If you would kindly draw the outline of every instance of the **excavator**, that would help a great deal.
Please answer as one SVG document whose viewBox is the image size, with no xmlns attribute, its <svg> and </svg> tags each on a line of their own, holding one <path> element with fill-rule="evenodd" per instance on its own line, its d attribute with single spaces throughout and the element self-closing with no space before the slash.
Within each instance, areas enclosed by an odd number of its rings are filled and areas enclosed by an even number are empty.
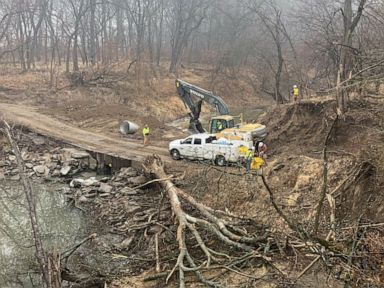
<svg viewBox="0 0 384 288">
<path fill-rule="evenodd" d="M 186 82 L 180 79 L 176 79 L 176 86 L 178 94 L 186 107 L 190 110 L 189 114 L 190 118 L 189 129 L 192 133 L 203 133 L 208 132 L 216 135 L 218 139 L 221 138 L 225 138 L 229 140 L 235 140 L 252 141 L 263 140 L 267 134 L 266 126 L 261 124 L 250 124 L 244 123 L 242 115 L 234 116 L 229 115 L 229 108 L 222 98 L 210 92 L 199 87 Z M 202 124 L 199 119 L 203 100 L 215 109 L 217 116 L 211 117 L 209 124 L 209 132 L 204 129 Z M 240 118 L 240 123 L 235 124 L 235 118 Z"/>
</svg>

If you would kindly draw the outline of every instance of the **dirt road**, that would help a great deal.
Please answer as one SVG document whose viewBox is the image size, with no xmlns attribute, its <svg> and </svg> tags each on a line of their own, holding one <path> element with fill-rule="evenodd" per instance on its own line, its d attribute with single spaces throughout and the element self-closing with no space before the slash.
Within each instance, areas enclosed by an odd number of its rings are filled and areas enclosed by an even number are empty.
<svg viewBox="0 0 384 288">
<path fill-rule="evenodd" d="M 116 138 L 98 133 L 89 132 L 73 126 L 68 125 L 52 117 L 39 113 L 36 108 L 28 106 L 4 103 L 0 103 L 0 116 L 12 123 L 24 126 L 40 134 L 59 140 L 86 150 L 89 150 L 139 161 L 148 155 L 157 154 L 167 159 L 169 154 L 166 147 L 159 147 L 151 146 L 143 147 L 142 144 L 123 139 Z"/>
</svg>

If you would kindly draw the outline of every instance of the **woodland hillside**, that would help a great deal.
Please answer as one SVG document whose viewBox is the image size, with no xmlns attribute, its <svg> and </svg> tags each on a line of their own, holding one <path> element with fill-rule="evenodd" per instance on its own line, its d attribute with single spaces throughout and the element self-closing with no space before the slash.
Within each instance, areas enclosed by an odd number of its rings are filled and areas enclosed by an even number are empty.
<svg viewBox="0 0 384 288">
<path fill-rule="evenodd" d="M 96 288 L 167 287 L 299 287 L 384 287 L 384 29 L 384 2 L 379 0 L 23 0 L 1 0 L 0 8 L 0 287 Z M 241 160 L 220 166 L 217 159 L 174 159 L 170 154 L 169 141 L 188 137 L 189 110 L 179 97 L 176 84 L 178 78 L 221 96 L 234 117 L 241 114 L 246 122 L 264 124 L 269 134 L 262 140 L 267 146 L 263 166 L 251 171 Z M 138 132 L 127 136 L 120 133 L 119 126 L 125 119 L 137 124 Z M 201 120 L 206 128 L 215 109 L 203 102 Z M 149 143 L 143 142 L 145 123 L 150 126 Z M 254 151 L 259 142 L 249 141 Z"/>
</svg>

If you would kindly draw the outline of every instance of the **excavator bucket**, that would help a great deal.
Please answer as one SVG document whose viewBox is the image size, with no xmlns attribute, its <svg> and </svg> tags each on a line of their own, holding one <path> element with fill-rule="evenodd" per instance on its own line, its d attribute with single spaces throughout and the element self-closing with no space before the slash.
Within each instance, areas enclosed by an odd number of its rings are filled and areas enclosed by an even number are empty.
<svg viewBox="0 0 384 288">
<path fill-rule="evenodd" d="M 202 133 L 206 132 L 201 123 L 199 120 L 201 110 L 202 100 L 199 100 L 196 105 L 192 108 L 191 106 L 191 113 L 189 113 L 190 117 L 189 131 L 190 131 L 194 134 L 198 133 Z"/>
<path fill-rule="evenodd" d="M 188 130 L 193 134 L 201 133 L 205 133 L 206 131 L 203 127 L 201 123 L 198 119 L 192 120 L 191 118 Z"/>
</svg>

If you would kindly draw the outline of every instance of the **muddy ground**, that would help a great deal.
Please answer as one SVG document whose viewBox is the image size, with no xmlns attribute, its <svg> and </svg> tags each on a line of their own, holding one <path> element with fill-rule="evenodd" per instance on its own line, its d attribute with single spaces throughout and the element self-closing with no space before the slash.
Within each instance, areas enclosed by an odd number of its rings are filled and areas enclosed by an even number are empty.
<svg viewBox="0 0 384 288">
<path fill-rule="evenodd" d="M 26 154 L 27 161 L 32 161 L 29 169 L 31 177 L 42 179 L 53 177 L 66 182 L 68 186 L 66 193 L 71 204 L 97 219 L 92 225 L 98 228 L 99 237 L 87 248 L 88 253 L 93 253 L 93 248 L 105 255 L 96 261 L 114 264 L 102 273 L 115 276 L 111 287 L 170 287 L 177 284 L 177 278 L 173 277 L 167 285 L 162 277 L 155 281 L 143 282 L 144 277 L 155 273 L 154 246 L 154 235 L 160 234 L 161 271 L 168 271 L 174 263 L 178 250 L 174 237 L 176 230 L 169 205 L 166 200 L 160 207 L 162 193 L 157 184 L 140 187 L 150 180 L 141 171 L 130 168 L 117 171 L 112 175 L 98 179 L 77 176 L 81 169 L 96 169 L 85 164 L 72 163 L 73 155 L 66 160 L 61 156 L 62 144 L 47 149 L 35 144 L 31 146 L 24 141 L 25 147 L 32 155 Z M 354 101 L 344 119 L 337 120 L 328 145 L 328 169 L 327 190 L 334 196 L 336 208 L 335 238 L 329 243 L 348 256 L 352 242 L 358 230 L 359 242 L 356 251 L 358 258 L 352 261 L 354 269 L 352 274 L 343 261 L 327 256 L 325 264 L 320 261 L 307 273 L 295 282 L 294 287 L 343 287 L 345 281 L 354 285 L 358 283 L 370 283 L 376 287 L 381 285 L 383 254 L 381 225 L 372 225 L 383 222 L 384 199 L 383 194 L 383 130 L 384 124 L 382 104 L 360 101 Z M 269 123 L 270 133 L 268 137 L 269 151 L 267 165 L 263 172 L 274 194 L 276 203 L 290 218 L 298 222 L 309 232 L 313 229 L 314 215 L 323 183 L 323 151 L 325 139 L 335 118 L 333 101 L 309 101 L 298 104 L 276 107 L 262 118 L 263 123 Z M 231 168 L 221 169 L 201 163 L 181 161 L 167 164 L 166 171 L 170 174 L 184 177 L 175 181 L 176 185 L 206 205 L 216 209 L 226 210 L 252 220 L 254 224 L 247 228 L 252 234 L 267 230 L 282 244 L 294 234 L 273 207 L 268 194 L 259 176 L 245 175 L 243 168 Z M 314 258 L 308 251 L 293 248 L 289 251 L 270 250 L 267 254 L 283 273 L 285 277 L 269 275 L 272 271 L 259 263 L 251 263 L 240 269 L 245 273 L 266 278 L 258 281 L 231 273 L 226 273 L 218 278 L 214 272 L 205 274 L 230 287 L 280 287 L 290 284 Z M 11 151 L 5 149 L 3 171 L 4 177 L 17 177 Z M 330 207 L 325 200 L 319 233 L 324 239 L 330 229 Z M 74 165 L 69 175 L 63 175 L 59 172 L 66 166 L 65 162 Z M 188 276 L 188 285 L 197 280 L 192 276 Z M 40 139 L 35 134 L 32 139 Z M 355 230 L 358 225 L 364 228 Z"/>
<path fill-rule="evenodd" d="M 329 231 L 335 232 L 320 260 L 297 280 L 303 270 L 318 254 L 308 248 L 309 244 L 300 240 L 297 235 L 274 209 L 268 192 L 260 177 L 244 175 L 244 169 L 231 168 L 221 169 L 197 162 L 173 161 L 166 165 L 166 172 L 179 178 L 174 184 L 209 207 L 228 211 L 251 220 L 246 226 L 247 231 L 256 235 L 266 232 L 283 247 L 262 248 L 281 273 L 259 262 L 252 262 L 237 268 L 248 276 L 231 271 L 218 276 L 216 271 L 205 272 L 207 277 L 215 279 L 227 287 L 344 287 L 345 283 L 353 287 L 369 286 L 382 287 L 384 273 L 383 220 L 384 200 L 383 182 L 384 168 L 384 104 L 374 100 L 352 100 L 348 112 L 336 122 L 327 146 L 328 168 L 327 191 L 335 201 L 334 211 L 325 198 L 317 237 L 325 239 Z M 103 252 L 99 262 L 116 264 L 113 269 L 103 267 L 97 270 L 99 274 L 113 276 L 107 280 L 111 287 L 177 287 L 177 276 L 173 276 L 167 285 L 163 277 L 154 281 L 144 282 L 145 276 L 155 274 L 154 235 L 159 234 L 161 271 L 169 271 L 174 265 L 178 252 L 175 240 L 176 226 L 168 203 L 165 199 L 159 214 L 162 191 L 157 184 L 136 188 L 151 179 L 140 170 L 123 169 L 103 179 L 80 176 L 74 167 L 69 175 L 60 175 L 64 162 L 59 164 L 50 157 L 62 153 L 40 152 L 39 146 L 32 145 L 29 150 L 38 156 L 30 168 L 31 177 L 43 180 L 48 176 L 66 182 L 69 203 L 91 215 L 100 235 L 86 250 L 91 256 L 93 249 Z M 41 83 L 41 75 L 29 74 L 21 82 L 20 75 L 1 78 L 0 101 L 18 105 L 33 105 L 39 113 L 53 117 L 56 121 L 119 140 L 140 143 L 140 137 L 122 138 L 117 129 L 119 121 L 129 119 L 141 125 L 147 122 L 153 129 L 152 140 L 165 151 L 168 140 L 183 136 L 186 132 L 167 124 L 184 115 L 186 111 L 175 94 L 172 75 L 161 74 L 163 78 L 134 84 L 130 81 L 121 80 L 119 75 L 110 74 L 102 83 L 89 82 L 86 87 L 68 87 L 68 81 L 61 78 L 60 87 L 54 93 Z M 246 112 L 248 119 L 261 122 L 269 127 L 269 135 L 266 141 L 269 147 L 267 165 L 263 172 L 275 198 L 275 202 L 289 218 L 295 220 L 309 233 L 313 233 L 316 210 L 324 184 L 324 143 L 336 117 L 334 100 L 311 100 L 269 108 L 261 118 L 251 111 L 266 105 L 257 96 L 234 99 L 236 83 L 228 81 L 218 89 L 234 110 Z M 182 72 L 184 79 L 209 87 L 205 71 Z M 4 177 L 18 177 L 12 163 L 5 163 Z M 188 287 L 201 285 L 192 274 L 188 276 Z M 217 247 L 217 241 L 204 233 L 204 239 L 213 247 Z M 63 143 L 53 143 L 60 152 Z M 229 247 L 219 246 L 222 252 L 228 252 Z M 110 144 L 110 149 L 119 150 L 116 144 Z M 38 169 L 41 173 L 34 171 L 34 166 L 45 166 Z M 12 152 L 8 150 L 4 157 L 12 156 Z M 336 220 L 331 224 L 332 211 Z M 84 165 L 85 170 L 95 168 Z M 149 88 L 138 91 L 140 86 Z M 73 182 L 74 177 L 82 179 Z M 261 279 L 251 279 L 250 275 Z M 75 257 L 80 259 L 84 253 Z M 245 105 L 250 111 L 244 111 Z"/>
</svg>

